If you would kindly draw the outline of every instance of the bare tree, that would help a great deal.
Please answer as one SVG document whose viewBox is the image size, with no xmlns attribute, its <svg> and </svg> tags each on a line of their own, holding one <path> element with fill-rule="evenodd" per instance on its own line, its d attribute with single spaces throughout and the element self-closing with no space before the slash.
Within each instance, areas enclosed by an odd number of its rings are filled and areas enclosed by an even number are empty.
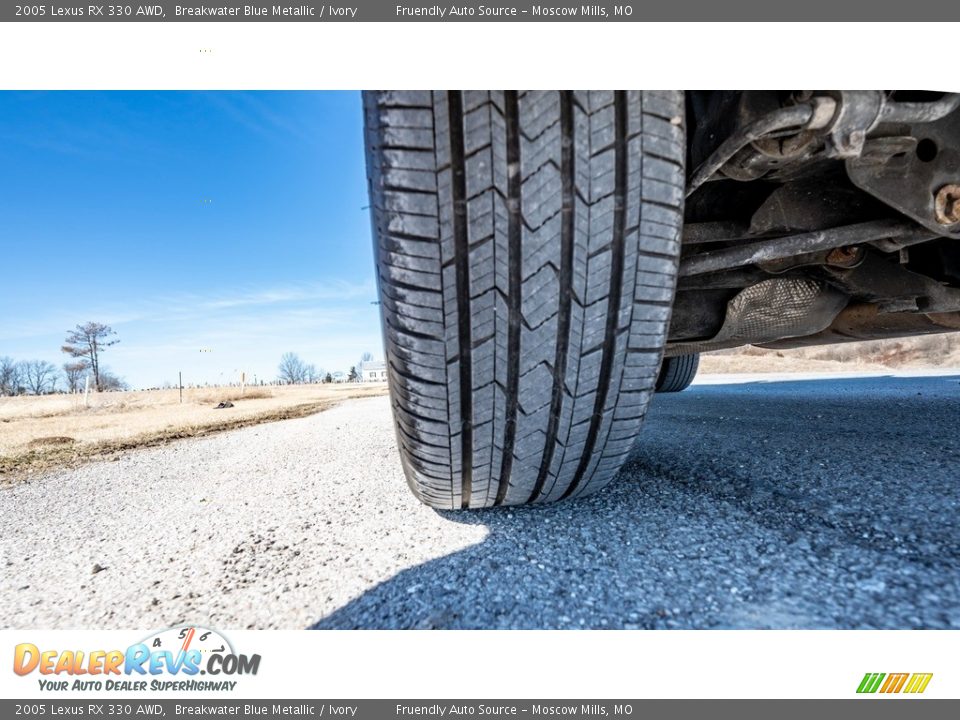
<svg viewBox="0 0 960 720">
<path fill-rule="evenodd" d="M 103 390 L 100 368 L 100 353 L 105 349 L 119 342 L 119 339 L 108 339 L 116 334 L 109 326 L 94 322 L 89 322 L 83 325 L 77 325 L 75 330 L 69 331 L 61 350 L 72 357 L 85 359 L 89 364 L 93 374 L 95 387 L 99 391 Z"/>
<path fill-rule="evenodd" d="M 34 395 L 41 395 L 55 391 L 57 379 L 57 369 L 53 364 L 43 360 L 33 360 L 21 362 L 22 381 L 27 391 Z"/>
<path fill-rule="evenodd" d="M 305 381 L 309 383 L 316 383 L 321 382 L 324 374 L 323 368 L 318 370 L 314 364 L 309 364 L 305 366 L 306 376 Z"/>
<path fill-rule="evenodd" d="M 106 368 L 101 368 L 100 374 L 101 390 L 104 391 L 121 391 L 128 390 L 129 387 L 123 379 L 115 375 Z"/>
<path fill-rule="evenodd" d="M 372 361 L 374 356 L 369 351 L 362 353 L 360 364 Z"/>
<path fill-rule="evenodd" d="M 306 381 L 308 374 L 308 368 L 296 353 L 288 352 L 283 355 L 278 369 L 280 382 L 287 384 L 299 384 Z"/>
<path fill-rule="evenodd" d="M 63 364 L 62 368 L 68 391 L 72 393 L 80 390 L 83 384 L 83 381 L 89 369 L 89 364 L 83 360 L 73 362 L 68 362 Z"/>
<path fill-rule="evenodd" d="M 21 385 L 21 368 L 19 364 L 11 358 L 6 356 L 0 358 L 0 395 L 16 395 L 20 393 Z"/>
</svg>

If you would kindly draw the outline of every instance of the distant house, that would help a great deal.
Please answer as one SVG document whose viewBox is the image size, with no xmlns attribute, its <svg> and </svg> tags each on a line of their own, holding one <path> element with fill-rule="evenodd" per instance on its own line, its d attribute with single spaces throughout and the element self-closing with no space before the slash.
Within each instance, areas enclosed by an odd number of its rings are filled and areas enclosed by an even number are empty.
<svg viewBox="0 0 960 720">
<path fill-rule="evenodd" d="M 360 382 L 387 382 L 387 371 L 385 361 L 371 361 L 363 361 L 356 367 Z"/>
<path fill-rule="evenodd" d="M 332 379 L 334 383 L 342 383 L 347 381 L 347 375 L 342 371 L 336 371 L 331 374 Z"/>
</svg>

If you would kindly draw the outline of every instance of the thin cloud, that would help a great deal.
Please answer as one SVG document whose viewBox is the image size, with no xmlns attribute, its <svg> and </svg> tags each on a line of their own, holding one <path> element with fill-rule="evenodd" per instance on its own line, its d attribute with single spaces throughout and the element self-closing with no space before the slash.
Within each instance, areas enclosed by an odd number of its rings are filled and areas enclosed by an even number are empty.
<svg viewBox="0 0 960 720">
<path fill-rule="evenodd" d="M 374 297 L 376 292 L 372 282 L 354 284 L 342 281 L 336 281 L 308 286 L 291 286 L 252 292 L 203 302 L 203 307 L 210 309 L 223 309 L 247 306 L 261 306 L 285 303 L 296 303 L 331 300 L 346 301 Z"/>
<path fill-rule="evenodd" d="M 185 319 L 244 308 L 254 313 L 257 309 L 288 305 L 292 306 L 317 303 L 341 305 L 366 301 L 377 296 L 373 281 L 357 283 L 336 280 L 306 285 L 297 285 L 260 289 L 249 289 L 230 295 L 175 294 L 170 296 L 149 298 L 121 307 L 96 304 L 88 307 L 76 306 L 61 309 L 40 317 L 21 316 L 12 321 L 0 324 L 0 341 L 5 341 L 47 335 L 52 332 L 62 332 L 82 321 L 93 318 L 114 326 L 120 326 L 157 320 Z"/>
</svg>

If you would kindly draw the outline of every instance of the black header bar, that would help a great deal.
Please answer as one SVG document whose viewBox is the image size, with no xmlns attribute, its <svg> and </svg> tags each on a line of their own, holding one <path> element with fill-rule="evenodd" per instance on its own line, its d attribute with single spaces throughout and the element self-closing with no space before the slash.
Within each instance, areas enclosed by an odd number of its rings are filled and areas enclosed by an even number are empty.
<svg viewBox="0 0 960 720">
<path fill-rule="evenodd" d="M 801 3 L 775 3 L 768 0 L 683 0 L 679 2 L 664 0 L 628 0 L 591 4 L 551 0 L 532 2 L 521 0 L 438 2 L 397 2 L 393 0 L 363 0 L 353 5 L 311 1 L 296 3 L 239 2 L 227 0 L 113 4 L 71 0 L 57 2 L 0 4 L 0 22 L 427 22 L 683 22 L 818 21 L 864 23 L 850 28 L 855 33 L 868 32 L 869 22 L 882 21 L 900 22 L 919 21 L 947 22 L 960 20 L 960 3 L 944 3 L 940 0 L 916 0 L 910 3 L 878 0 L 869 4 L 831 0 L 805 0 Z"/>
</svg>

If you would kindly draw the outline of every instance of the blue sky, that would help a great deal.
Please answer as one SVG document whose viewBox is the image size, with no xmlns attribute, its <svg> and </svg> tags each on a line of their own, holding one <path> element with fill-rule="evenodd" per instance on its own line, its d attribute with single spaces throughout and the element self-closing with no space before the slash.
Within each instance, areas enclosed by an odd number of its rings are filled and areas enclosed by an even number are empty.
<svg viewBox="0 0 960 720">
<path fill-rule="evenodd" d="M 58 351 L 67 330 L 90 319 L 112 325 L 122 341 L 104 354 L 104 364 L 135 388 L 174 383 L 181 369 L 186 382 L 230 382 L 242 370 L 250 377 L 273 379 L 281 355 L 288 350 L 327 370 L 348 369 L 365 350 L 382 357 L 367 205 L 360 94 L 327 92 L 74 92 L 0 93 L 0 356 L 45 359 L 60 365 L 68 358 Z"/>
</svg>

